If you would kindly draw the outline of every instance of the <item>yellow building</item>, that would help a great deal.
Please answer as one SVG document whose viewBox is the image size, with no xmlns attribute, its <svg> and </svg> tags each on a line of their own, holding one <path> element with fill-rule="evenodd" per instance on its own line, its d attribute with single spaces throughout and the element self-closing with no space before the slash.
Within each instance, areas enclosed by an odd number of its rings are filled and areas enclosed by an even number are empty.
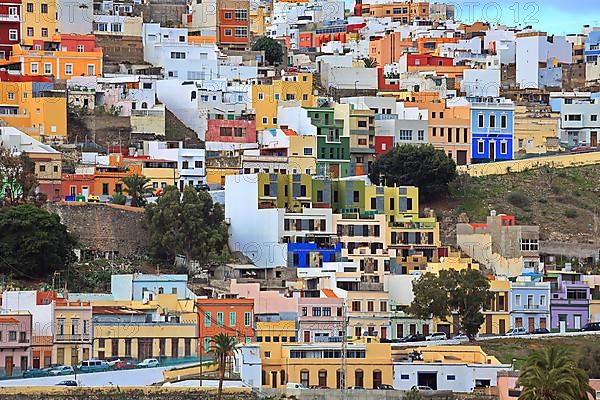
<svg viewBox="0 0 600 400">
<path fill-rule="evenodd" d="M 289 170 L 293 173 L 303 173 L 308 170 L 312 171 L 316 171 L 317 153 L 317 140 L 316 136 L 309 136 L 293 135 L 289 137 L 289 150 L 288 155 Z"/>
<path fill-rule="evenodd" d="M 153 189 L 157 192 L 162 189 L 163 190 L 169 185 L 177 186 L 179 179 L 179 173 L 177 163 L 177 161 L 153 159 L 145 159 L 141 161 L 142 167 L 142 175 L 149 179 Z"/>
<path fill-rule="evenodd" d="M 556 152 L 560 150 L 558 132 L 558 122 L 560 118 L 560 113 L 552 112 L 551 107 L 546 105 L 535 104 L 524 106 L 516 106 L 515 111 L 515 121 L 514 134 L 515 152 L 529 154 L 544 154 L 547 152 Z"/>
<path fill-rule="evenodd" d="M 260 5 L 255 9 L 250 8 L 249 18 L 250 16 L 250 33 L 258 37 L 265 36 L 266 28 L 266 19 L 269 15 L 268 8 L 264 5 Z"/>
<path fill-rule="evenodd" d="M 0 74 L 0 99 L 1 117 L 7 124 L 20 130 L 37 140 L 46 143 L 61 143 L 66 142 L 67 134 L 66 98 L 51 91 L 53 84 L 49 81 L 39 81 L 25 77 L 11 77 L 7 75 L 5 80 Z"/>
<path fill-rule="evenodd" d="M 427 269 L 426 271 L 437 275 L 442 270 L 446 270 L 453 269 L 459 271 L 467 269 L 472 269 L 479 270 L 479 263 L 475 262 L 472 258 L 468 257 L 464 257 L 460 251 L 454 252 L 450 250 L 448 256 L 440 258 L 439 262 L 429 262 L 427 265 Z"/>
<path fill-rule="evenodd" d="M 90 358 L 91 350 L 91 337 L 92 307 L 89 302 L 72 301 L 68 301 L 64 299 L 57 299 L 55 304 L 54 313 L 54 333 L 53 352 L 52 359 L 54 363 L 58 364 L 76 366 L 82 361 Z"/>
<path fill-rule="evenodd" d="M 276 343 L 279 342 L 285 343 L 286 342 L 296 342 L 296 324 L 295 320 L 281 320 L 274 322 L 256 322 L 256 327 L 255 329 L 257 342 L 263 342 L 267 343 L 272 342 Z"/>
<path fill-rule="evenodd" d="M 349 334 L 355 337 L 371 337 L 375 336 L 385 338 L 387 338 L 390 332 L 390 318 L 389 293 L 382 291 L 360 291 L 350 290 L 348 293 L 346 302 Z"/>
<path fill-rule="evenodd" d="M 490 290 L 494 297 L 485 305 L 483 312 L 485 321 L 479 330 L 480 334 L 495 335 L 504 335 L 510 327 L 509 300 L 510 296 L 510 281 L 506 280 L 490 280 Z"/>
<path fill-rule="evenodd" d="M 21 15 L 22 17 L 21 29 L 22 41 L 25 45 L 33 46 L 35 42 L 44 41 L 53 41 L 56 37 L 58 33 L 57 4 L 57 0 L 27 0 L 22 3 Z"/>
<path fill-rule="evenodd" d="M 466 363 L 471 364 L 494 365 L 501 364 L 499 360 L 495 357 L 487 354 L 482 350 L 480 346 L 459 346 L 441 345 L 439 346 L 430 346 L 414 348 L 409 349 L 410 352 L 415 351 L 421 353 L 422 362 L 427 363 Z M 402 351 L 407 351 L 407 349 L 403 349 Z"/>
<path fill-rule="evenodd" d="M 300 343 L 296 344 L 268 343 L 261 343 L 260 348 L 262 364 L 262 383 L 264 388 L 284 388 L 288 382 L 300 383 L 307 387 L 314 386 L 336 388 L 359 386 L 370 389 L 376 387 L 380 384 L 393 384 L 393 369 L 390 344 L 368 343 L 364 341 L 353 341 L 347 345 L 346 369 L 342 370 L 342 343 Z M 345 373 L 345 380 L 341 379 Z"/>
<path fill-rule="evenodd" d="M 284 76 L 280 79 L 273 80 L 269 82 L 260 82 L 252 85 L 252 107 L 255 111 L 256 119 L 256 131 L 277 127 L 277 107 L 280 101 L 294 101 L 303 107 L 316 107 L 316 97 L 313 93 L 313 75 L 310 73 L 297 73 Z"/>
<path fill-rule="evenodd" d="M 93 340 L 94 358 L 103 359 L 136 359 L 141 361 L 146 358 L 155 358 L 159 359 L 170 358 L 195 357 L 197 353 L 197 314 L 194 310 L 194 300 L 177 300 L 177 294 L 158 294 L 153 301 L 94 301 L 93 305 L 94 323 L 93 329 L 94 335 Z"/>
</svg>

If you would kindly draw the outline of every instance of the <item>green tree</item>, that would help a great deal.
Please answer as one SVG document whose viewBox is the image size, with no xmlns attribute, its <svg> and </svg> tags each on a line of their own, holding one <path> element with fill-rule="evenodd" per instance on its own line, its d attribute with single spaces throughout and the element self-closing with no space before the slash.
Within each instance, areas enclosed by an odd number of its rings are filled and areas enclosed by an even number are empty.
<svg viewBox="0 0 600 400">
<path fill-rule="evenodd" d="M 421 198 L 426 199 L 435 199 L 448 192 L 448 184 L 457 177 L 456 163 L 441 150 L 437 150 L 431 145 L 414 145 L 406 144 L 395 147 L 386 153 L 379 156 L 374 162 L 370 172 L 369 177 L 373 183 L 391 186 L 401 186 L 406 185 L 419 187 Z"/>
<path fill-rule="evenodd" d="M 7 275 L 11 274 L 16 277 L 34 279 L 48 276 L 58 269 L 63 269 L 74 260 L 73 250 L 76 244 L 76 238 L 66 230 L 66 226 L 61 223 L 59 216 L 46 211 L 33 205 L 27 204 L 0 208 L 0 272 Z"/>
<path fill-rule="evenodd" d="M 414 299 L 409 308 L 409 313 L 419 318 L 427 319 L 433 316 L 446 321 L 451 322 L 450 318 L 454 315 L 458 316 L 455 328 L 465 333 L 472 341 L 484 321 L 482 310 L 483 306 L 490 300 L 492 295 L 489 289 L 490 285 L 488 280 L 478 270 L 466 269 L 458 271 L 453 269 L 439 271 L 439 275 L 428 273 L 421 276 L 413 285 Z"/>
<path fill-rule="evenodd" d="M 34 203 L 39 204 L 45 201 L 45 196 L 36 192 L 38 184 L 35 174 L 35 163 L 24 153 L 17 155 L 12 154 L 8 149 L 0 148 L 0 204 L 9 205 L 13 205 L 27 203 Z"/>
<path fill-rule="evenodd" d="M 124 205 L 125 205 L 127 201 L 127 197 L 121 193 L 116 193 L 111 196 L 110 201 L 111 204 Z"/>
<path fill-rule="evenodd" d="M 183 195 L 173 186 L 169 186 L 155 204 L 150 204 L 146 209 L 146 222 L 150 235 L 150 245 L 156 258 L 172 260 L 178 254 L 184 254 L 188 260 L 196 260 L 202 263 L 207 263 L 223 253 L 228 237 L 227 227 L 224 223 L 224 211 L 222 205 L 213 203 L 211 196 L 205 191 L 196 192 L 191 186 L 186 186 Z"/>
<path fill-rule="evenodd" d="M 272 65 L 281 63 L 283 60 L 283 49 L 281 45 L 278 41 L 274 39 L 269 37 L 263 36 L 258 39 L 252 46 L 252 50 L 257 51 L 265 51 L 265 58 L 268 63 Z"/>
<path fill-rule="evenodd" d="M 225 376 L 226 366 L 228 358 L 237 352 L 237 341 L 235 337 L 227 335 L 223 333 L 219 333 L 212 338 L 214 343 L 213 350 L 215 358 L 218 364 L 219 372 L 218 399 L 220 400 L 222 396 L 222 390 L 224 378 Z"/>
<path fill-rule="evenodd" d="M 593 379 L 600 379 L 600 349 L 598 346 L 587 343 L 579 350 L 580 357 L 578 361 L 578 367 L 582 369 L 587 372 L 588 376 Z"/>
<path fill-rule="evenodd" d="M 153 194 L 154 190 L 150 184 L 150 179 L 142 175 L 136 174 L 132 174 L 134 175 L 124 177 L 123 182 L 127 187 L 123 190 L 131 196 L 131 206 L 136 207 L 140 207 L 145 206 L 146 202 L 145 195 Z"/>
<path fill-rule="evenodd" d="M 375 58 L 370 57 L 366 57 L 362 59 L 364 64 L 365 68 L 374 68 L 378 67 L 378 63 Z"/>
<path fill-rule="evenodd" d="M 541 351 L 530 354 L 517 381 L 517 386 L 523 388 L 518 400 L 588 400 L 588 395 L 595 396 L 595 391 L 589 386 L 589 379 L 585 371 L 577 367 L 569 353 L 565 348 L 550 346 Z"/>
</svg>

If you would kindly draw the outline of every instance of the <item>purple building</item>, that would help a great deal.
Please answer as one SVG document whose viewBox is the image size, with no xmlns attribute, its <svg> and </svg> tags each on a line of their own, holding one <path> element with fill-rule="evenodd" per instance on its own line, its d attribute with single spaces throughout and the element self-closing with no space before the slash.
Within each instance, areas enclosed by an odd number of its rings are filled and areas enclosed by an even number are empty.
<svg viewBox="0 0 600 400">
<path fill-rule="evenodd" d="M 12 376 L 19 375 L 26 370 L 31 367 L 32 316 L 29 312 L 7 311 L 0 312 L 0 375 L 5 376 Z"/>
<path fill-rule="evenodd" d="M 582 274 L 571 271 L 548 271 L 544 280 L 551 283 L 551 297 L 550 301 L 551 321 L 551 330 L 560 330 L 562 322 L 564 323 L 567 330 L 578 330 L 588 323 L 589 316 L 590 288 L 582 279 Z"/>
</svg>

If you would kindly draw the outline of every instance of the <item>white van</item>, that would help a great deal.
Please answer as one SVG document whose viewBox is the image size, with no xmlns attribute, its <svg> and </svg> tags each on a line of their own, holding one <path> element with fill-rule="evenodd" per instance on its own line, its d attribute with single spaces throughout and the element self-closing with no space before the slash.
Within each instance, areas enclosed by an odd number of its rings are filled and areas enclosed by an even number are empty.
<svg viewBox="0 0 600 400">
<path fill-rule="evenodd" d="M 94 372 L 105 371 L 109 370 L 110 367 L 107 361 L 103 360 L 85 360 L 87 361 L 82 361 L 82 363 L 80 364 L 78 369 L 82 372 Z"/>
<path fill-rule="evenodd" d="M 307 388 L 303 385 L 299 383 L 296 383 L 288 382 L 286 386 L 286 389 L 305 389 Z"/>
</svg>

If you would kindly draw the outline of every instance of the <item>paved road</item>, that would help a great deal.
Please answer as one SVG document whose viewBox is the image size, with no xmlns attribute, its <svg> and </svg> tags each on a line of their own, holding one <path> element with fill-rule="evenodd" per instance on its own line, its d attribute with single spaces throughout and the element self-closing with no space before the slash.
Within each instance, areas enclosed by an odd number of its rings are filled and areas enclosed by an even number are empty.
<svg viewBox="0 0 600 400">
<path fill-rule="evenodd" d="M 163 381 L 163 371 L 173 369 L 173 365 L 168 367 L 159 367 L 155 368 L 100 372 L 83 374 L 78 374 L 76 378 L 80 385 L 89 387 L 106 386 L 133 387 L 137 387 L 146 386 Z M 64 375 L 66 376 L 11 379 L 12 380 L 0 380 L 0 386 L 4 387 L 25 386 L 53 386 L 61 381 L 75 379 L 75 375 Z M 196 364 L 187 364 L 177 365 L 177 367 L 182 367 L 194 365 Z"/>
</svg>

